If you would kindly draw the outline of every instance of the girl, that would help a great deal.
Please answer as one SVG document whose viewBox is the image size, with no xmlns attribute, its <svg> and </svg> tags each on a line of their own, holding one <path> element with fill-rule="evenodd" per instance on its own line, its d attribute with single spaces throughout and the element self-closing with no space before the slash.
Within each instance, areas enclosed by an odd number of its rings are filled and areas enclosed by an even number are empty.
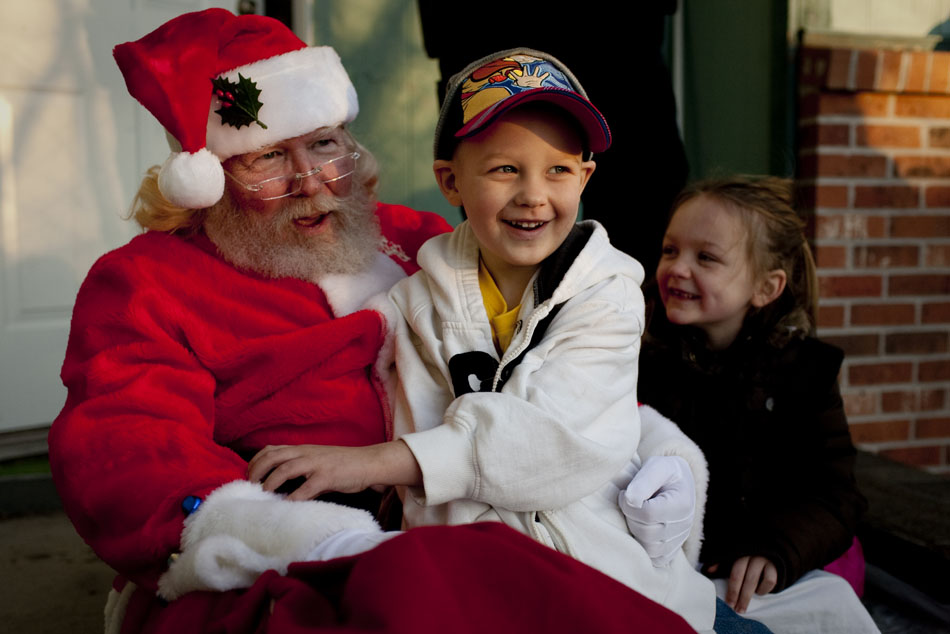
<svg viewBox="0 0 950 634">
<path fill-rule="evenodd" d="M 736 178 L 695 183 L 677 198 L 664 240 L 654 288 L 647 290 L 652 309 L 642 349 L 638 397 L 676 422 L 706 453 L 710 474 L 702 553 L 703 571 L 719 579 L 716 587 L 727 603 L 779 632 L 798 631 L 878 631 L 846 581 L 818 570 L 846 551 L 853 540 L 856 522 L 867 503 L 857 490 L 853 474 L 853 449 L 837 383 L 843 352 L 814 338 L 817 286 L 813 259 L 793 204 L 792 182 L 774 177 Z"/>
</svg>

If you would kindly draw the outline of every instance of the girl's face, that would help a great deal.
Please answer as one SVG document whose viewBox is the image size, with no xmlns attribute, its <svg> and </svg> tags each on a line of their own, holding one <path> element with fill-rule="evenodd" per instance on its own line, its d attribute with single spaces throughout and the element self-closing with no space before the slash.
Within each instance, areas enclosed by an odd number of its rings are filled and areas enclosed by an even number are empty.
<svg viewBox="0 0 950 634">
<path fill-rule="evenodd" d="M 714 199 L 701 195 L 687 201 L 676 210 L 670 221 L 663 241 L 662 254 L 656 273 L 661 298 L 669 321 L 676 324 L 697 326 L 707 334 L 709 348 L 724 349 L 734 341 L 751 306 L 761 307 L 772 301 L 750 262 L 747 232 L 739 213 Z"/>
</svg>

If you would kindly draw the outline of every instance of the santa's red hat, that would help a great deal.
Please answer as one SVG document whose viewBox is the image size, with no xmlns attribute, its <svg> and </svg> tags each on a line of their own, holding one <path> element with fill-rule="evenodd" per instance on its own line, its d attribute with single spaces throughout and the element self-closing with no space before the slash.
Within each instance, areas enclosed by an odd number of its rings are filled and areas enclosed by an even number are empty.
<svg viewBox="0 0 950 634">
<path fill-rule="evenodd" d="M 334 126 L 354 120 L 358 112 L 357 94 L 335 51 L 329 47 L 308 47 L 278 20 L 256 15 L 236 16 L 221 8 L 180 15 L 139 40 L 116 46 L 113 52 L 129 91 L 166 129 L 173 152 L 161 168 L 158 185 L 165 198 L 178 206 L 196 209 L 211 206 L 223 196 L 224 176 L 220 161 L 326 126 Z"/>
</svg>

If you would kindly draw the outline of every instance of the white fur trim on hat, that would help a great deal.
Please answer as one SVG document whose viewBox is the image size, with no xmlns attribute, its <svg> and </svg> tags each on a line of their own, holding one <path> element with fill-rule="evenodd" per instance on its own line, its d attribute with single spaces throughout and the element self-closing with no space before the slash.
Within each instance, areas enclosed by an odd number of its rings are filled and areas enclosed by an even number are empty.
<svg viewBox="0 0 950 634">
<path fill-rule="evenodd" d="M 199 209 L 212 206 L 222 198 L 224 190 L 224 173 L 219 159 L 207 149 L 203 148 L 194 153 L 182 152 L 173 152 L 161 167 L 158 178 L 158 189 L 167 200 L 177 206 L 189 209 Z"/>
<path fill-rule="evenodd" d="M 262 104 L 257 118 L 266 125 L 266 130 L 256 123 L 238 128 L 222 123 L 221 117 L 215 111 L 222 107 L 218 98 L 212 98 L 206 140 L 207 147 L 223 161 L 229 157 L 253 151 L 277 142 L 304 134 L 322 127 L 331 127 L 352 121 L 358 115 L 358 102 L 356 92 L 336 52 L 330 47 L 308 47 L 242 66 L 220 76 L 237 83 L 239 74 L 253 81 L 261 92 L 258 98 Z"/>
</svg>

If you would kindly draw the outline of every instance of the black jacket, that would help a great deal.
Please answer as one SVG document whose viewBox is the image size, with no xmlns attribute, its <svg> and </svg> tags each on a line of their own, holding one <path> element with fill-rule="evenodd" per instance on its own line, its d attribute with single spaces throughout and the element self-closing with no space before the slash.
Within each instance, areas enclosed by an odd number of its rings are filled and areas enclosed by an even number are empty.
<svg viewBox="0 0 950 634">
<path fill-rule="evenodd" d="M 717 574 L 727 577 L 735 560 L 746 555 L 764 555 L 778 568 L 777 593 L 807 572 L 830 563 L 850 546 L 858 518 L 868 505 L 857 489 L 853 473 L 854 452 L 837 383 L 843 352 L 812 337 L 793 337 L 778 348 L 760 334 L 769 331 L 768 325 L 748 320 L 734 343 L 726 351 L 708 351 L 702 332 L 694 328 L 670 325 L 659 302 L 644 339 L 640 359 L 639 398 L 673 420 L 702 448 L 708 460 L 710 476 L 701 559 L 706 567 L 719 563 Z"/>
</svg>

